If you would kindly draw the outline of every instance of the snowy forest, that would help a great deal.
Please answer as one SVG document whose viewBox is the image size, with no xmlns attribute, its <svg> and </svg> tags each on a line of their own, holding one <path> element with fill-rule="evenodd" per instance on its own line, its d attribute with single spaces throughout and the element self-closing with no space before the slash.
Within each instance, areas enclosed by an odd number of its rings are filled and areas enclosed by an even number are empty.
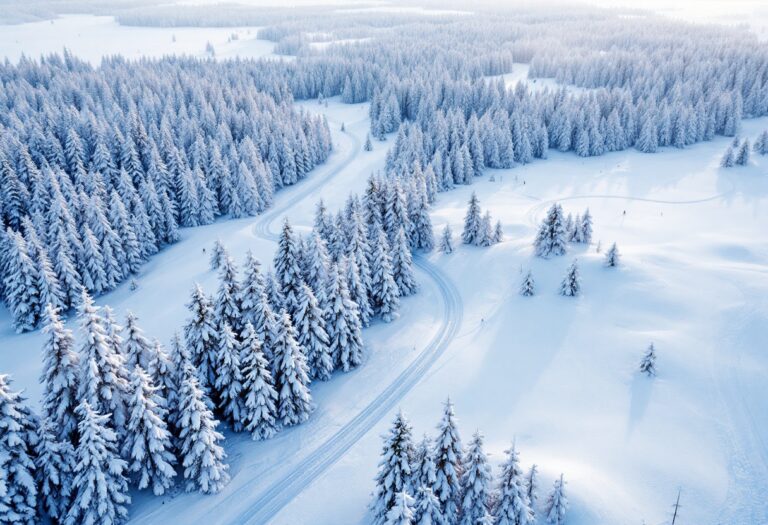
<svg viewBox="0 0 768 525">
<path fill-rule="evenodd" d="M 49 30 L 57 46 L 11 59 L 12 37 L 0 37 L 0 523 L 361 523 L 375 525 L 559 525 L 588 523 L 678 523 L 681 494 L 692 508 L 685 523 L 760 523 L 768 516 L 757 500 L 768 479 L 762 412 L 765 359 L 752 351 L 768 335 L 768 311 L 764 311 L 765 159 L 768 158 L 768 43 L 751 25 L 692 23 L 632 7 L 508 6 L 482 2 L 260 8 L 249 3 L 215 6 L 151 1 L 33 1 L 0 14 L 0 28 L 28 31 L 27 44 Z M 67 47 L 100 26 L 161 41 L 175 51 L 128 58 L 142 37 L 124 42 L 125 54 L 105 54 L 95 63 Z M 462 441 L 453 403 L 468 417 L 471 439 Z M 434 404 L 446 400 L 434 435 Z M 711 477 L 696 479 L 698 456 Z"/>
</svg>

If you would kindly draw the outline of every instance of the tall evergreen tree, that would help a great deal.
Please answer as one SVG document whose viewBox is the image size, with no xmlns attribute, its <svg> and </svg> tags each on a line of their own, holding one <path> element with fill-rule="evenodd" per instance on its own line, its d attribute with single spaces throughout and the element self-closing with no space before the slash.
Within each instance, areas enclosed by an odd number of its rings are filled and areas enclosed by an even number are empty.
<svg viewBox="0 0 768 525">
<path fill-rule="evenodd" d="M 293 320 L 297 314 L 300 289 L 303 281 L 300 263 L 300 256 L 297 239 L 290 224 L 286 218 L 279 238 L 277 251 L 274 260 L 275 274 L 284 298 L 284 307 Z"/>
<path fill-rule="evenodd" d="M 346 372 L 361 365 L 363 345 L 362 338 L 362 329 L 358 307 L 350 298 L 345 277 L 342 273 L 346 261 L 342 260 L 336 266 L 330 270 L 327 293 L 329 304 L 325 315 L 326 329 L 328 337 L 328 351 L 333 363 L 334 368 L 339 368 Z"/>
<path fill-rule="evenodd" d="M 399 303 L 399 289 L 394 279 L 391 259 L 389 253 L 390 248 L 386 236 L 380 226 L 376 225 L 374 231 L 374 237 L 371 247 L 371 259 L 370 263 L 371 273 L 371 301 L 375 311 L 381 315 L 382 320 L 390 322 L 398 317 Z"/>
<path fill-rule="evenodd" d="M 128 460 L 128 470 L 134 478 L 137 488 L 141 490 L 150 487 L 156 496 L 164 494 L 171 486 L 176 473 L 172 465 L 175 459 L 172 453 L 170 434 L 164 419 L 165 411 L 156 393 L 157 389 L 149 376 L 138 363 L 131 371 L 131 394 L 128 401 L 129 418 L 122 450 L 122 457 Z"/>
<path fill-rule="evenodd" d="M 434 457 L 436 468 L 436 481 L 433 490 L 440 503 L 443 514 L 449 523 L 456 523 L 458 519 L 461 491 L 461 477 L 464 471 L 462 463 L 462 448 L 452 404 L 449 398 L 445 403 L 443 416 L 438 428 L 438 436 L 435 443 Z"/>
<path fill-rule="evenodd" d="M 507 459 L 502 467 L 502 471 L 499 481 L 499 494 L 494 516 L 498 525 L 527 525 L 533 523 L 533 515 L 528 498 L 524 477 L 519 465 L 518 454 L 514 446 L 507 451 Z"/>
<path fill-rule="evenodd" d="M 296 340 L 293 326 L 288 313 L 284 311 L 275 319 L 275 338 L 273 342 L 273 352 L 275 388 L 278 394 L 277 412 L 279 420 L 284 426 L 292 426 L 303 422 L 308 419 L 313 407 L 309 387 L 309 381 L 306 360 Z"/>
<path fill-rule="evenodd" d="M 31 413 L 25 405 L 25 400 L 20 393 L 11 391 L 10 386 L 11 381 L 7 375 L 0 375 L 0 522 L 33 525 L 38 522 L 37 513 L 37 488 L 35 480 L 34 448 L 37 441 L 37 435 Z"/>
<path fill-rule="evenodd" d="M 413 476 L 412 487 L 425 487 L 431 490 L 434 486 L 436 482 L 436 469 L 433 456 L 434 451 L 432 442 L 429 437 L 425 434 L 415 451 L 413 469 Z"/>
<path fill-rule="evenodd" d="M 153 346 L 144 334 L 143 330 L 137 324 L 138 319 L 130 310 L 126 315 L 126 321 L 124 329 L 125 335 L 122 348 L 122 353 L 125 358 L 127 368 L 132 369 L 137 365 L 141 366 L 144 371 L 149 370 L 149 364 L 153 356 Z"/>
<path fill-rule="evenodd" d="M 480 521 L 488 511 L 490 495 L 492 491 L 491 486 L 491 469 L 486 455 L 483 449 L 483 437 L 478 430 L 474 435 L 464 461 L 464 472 L 461 479 L 461 525 L 474 525 Z"/>
<path fill-rule="evenodd" d="M 414 500 L 407 492 L 403 491 L 397 493 L 393 507 L 388 512 L 386 518 L 386 525 L 413 525 L 413 510 Z"/>
<path fill-rule="evenodd" d="M 533 276 L 531 271 L 529 270 L 521 283 L 519 291 L 520 295 L 528 297 L 535 295 L 535 284 Z"/>
<path fill-rule="evenodd" d="M 449 525 L 442 514 L 439 501 L 429 487 L 423 486 L 418 488 L 415 499 L 413 525 Z"/>
<path fill-rule="evenodd" d="M 614 242 L 606 253 L 604 261 L 604 265 L 607 267 L 615 267 L 619 265 L 620 259 L 620 253 L 615 242 Z"/>
<path fill-rule="evenodd" d="M 545 515 L 548 523 L 556 525 L 564 525 L 566 512 L 568 506 L 568 502 L 565 493 L 565 482 L 563 478 L 563 473 L 554 483 L 553 489 L 548 498 L 546 505 Z"/>
<path fill-rule="evenodd" d="M 221 327 L 217 338 L 219 343 L 216 358 L 215 381 L 214 387 L 216 395 L 216 401 L 219 411 L 236 432 L 242 431 L 243 427 L 244 400 L 242 396 L 242 385 L 243 379 L 241 365 L 240 346 L 229 324 L 225 320 Z"/>
<path fill-rule="evenodd" d="M 226 257 L 221 263 L 219 271 L 219 286 L 216 297 L 214 308 L 216 323 L 220 331 L 225 323 L 238 334 L 241 329 L 242 317 L 242 310 L 240 301 L 241 297 L 241 289 L 237 277 L 237 267 L 231 257 Z"/>
<path fill-rule="evenodd" d="M 312 291 L 307 284 L 302 283 L 298 299 L 299 303 L 295 325 L 297 332 L 297 341 L 303 350 L 307 360 L 308 372 L 310 379 L 328 380 L 333 369 L 333 361 L 331 356 L 328 335 L 325 329 L 325 320 Z"/>
<path fill-rule="evenodd" d="M 199 284 L 195 283 L 190 301 L 186 306 L 191 313 L 184 328 L 186 347 L 190 355 L 191 361 L 198 373 L 202 388 L 207 389 L 213 387 L 215 380 L 216 357 L 218 346 L 215 316 L 211 304 Z"/>
<path fill-rule="evenodd" d="M 580 295 L 581 287 L 581 283 L 576 259 L 574 260 L 567 270 L 560 287 L 560 295 L 572 297 Z"/>
<path fill-rule="evenodd" d="M 65 525 L 91 525 L 105 523 L 118 524 L 126 522 L 131 500 L 125 475 L 127 464 L 118 454 L 117 445 L 118 437 L 108 424 L 108 415 L 103 415 L 94 410 L 85 398 L 77 408 L 79 441 L 76 451 L 73 485 L 73 500 L 65 520 Z"/>
<path fill-rule="evenodd" d="M 656 375 L 656 353 L 655 348 L 653 343 L 651 343 L 648 348 L 641 361 L 640 366 L 640 372 L 643 373 L 649 377 L 652 377 Z"/>
<path fill-rule="evenodd" d="M 526 492 L 531 510 L 535 518 L 535 512 L 536 502 L 538 498 L 539 483 L 538 478 L 538 468 L 536 464 L 533 464 L 529 470 L 525 480 Z"/>
<path fill-rule="evenodd" d="M 39 285 L 40 278 L 38 270 L 28 252 L 26 242 L 21 234 L 8 228 L 7 233 L 9 253 L 5 256 L 4 289 L 7 304 L 11 313 L 17 333 L 33 330 L 37 325 L 42 309 Z"/>
<path fill-rule="evenodd" d="M 547 215 L 540 228 L 535 243 L 535 247 L 536 255 L 542 257 L 548 257 L 552 255 L 558 256 L 566 254 L 566 236 L 565 223 L 561 206 L 557 202 L 550 207 Z"/>
<path fill-rule="evenodd" d="M 440 251 L 444 253 L 449 254 L 453 252 L 453 248 L 452 231 L 449 224 L 446 224 L 442 232 L 441 236 L 440 247 Z"/>
<path fill-rule="evenodd" d="M 260 343 L 254 328 L 250 323 L 246 323 L 242 336 L 241 351 L 241 356 L 243 371 L 243 387 L 242 392 L 244 403 L 243 424 L 254 440 L 270 439 L 278 430 L 278 425 L 276 419 L 277 407 L 277 394 L 267 360 L 262 351 Z"/>
<path fill-rule="evenodd" d="M 38 434 L 38 439 L 35 452 L 35 470 L 39 509 L 40 513 L 46 515 L 55 523 L 60 523 L 66 515 L 70 505 L 75 452 L 71 442 L 67 440 L 61 440 L 55 435 L 58 433 L 46 419 L 42 419 Z"/>
<path fill-rule="evenodd" d="M 413 272 L 413 266 L 412 255 L 402 226 L 396 233 L 394 238 L 392 264 L 393 277 L 398 288 L 400 296 L 402 297 L 414 294 L 418 289 Z"/>
<path fill-rule="evenodd" d="M 464 229 L 462 233 L 462 240 L 464 244 L 478 245 L 481 239 L 482 229 L 482 223 L 481 210 L 479 205 L 479 201 L 475 193 L 473 192 L 469 202 L 464 224 Z"/>
<path fill-rule="evenodd" d="M 411 425 L 401 411 L 396 415 L 389 433 L 385 438 L 376 478 L 376 486 L 371 507 L 374 517 L 374 525 L 387 524 L 387 517 L 389 512 L 397 504 L 397 494 L 404 492 L 412 492 L 413 488 L 411 484 L 412 474 L 411 466 L 414 453 Z"/>
</svg>

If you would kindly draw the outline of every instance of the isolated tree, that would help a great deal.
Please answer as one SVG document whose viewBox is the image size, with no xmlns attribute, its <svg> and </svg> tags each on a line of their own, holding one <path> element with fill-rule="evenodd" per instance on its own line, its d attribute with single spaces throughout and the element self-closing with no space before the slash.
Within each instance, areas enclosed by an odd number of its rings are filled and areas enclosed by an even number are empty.
<svg viewBox="0 0 768 525">
<path fill-rule="evenodd" d="M 413 525 L 413 510 L 414 500 L 407 492 L 401 491 L 396 496 L 394 505 L 388 512 L 386 518 L 386 525 Z"/>
<path fill-rule="evenodd" d="M 34 449 L 37 439 L 32 415 L 21 394 L 10 390 L 11 379 L 6 375 L 0 375 L 0 523 L 15 523 L 32 525 L 38 522 L 37 515 L 37 487 L 35 481 Z"/>
<path fill-rule="evenodd" d="M 473 192 L 469 202 L 467 211 L 464 222 L 464 228 L 462 234 L 462 240 L 464 244 L 478 245 L 481 240 L 482 232 L 482 224 L 483 220 L 481 216 L 481 211 L 478 199 L 475 193 Z"/>
<path fill-rule="evenodd" d="M 364 145 L 364 150 L 369 152 L 373 150 L 373 146 L 371 140 L 370 134 L 366 134 L 366 139 Z"/>
<path fill-rule="evenodd" d="M 722 157 L 720 162 L 720 166 L 724 168 L 729 168 L 735 166 L 735 158 L 733 148 L 729 146 Z"/>
<path fill-rule="evenodd" d="M 463 472 L 462 459 L 462 448 L 452 404 L 450 399 L 445 402 L 442 420 L 438 426 L 438 435 L 435 442 L 434 460 L 436 467 L 436 480 L 433 491 L 440 502 L 442 512 L 449 523 L 456 523 L 459 516 L 461 489 L 461 476 Z"/>
<path fill-rule="evenodd" d="M 440 251 L 448 254 L 453 252 L 452 231 L 449 224 L 446 224 L 442 232 L 440 243 Z"/>
<path fill-rule="evenodd" d="M 520 295 L 528 297 L 535 295 L 535 284 L 531 269 L 529 270 L 521 283 L 519 291 Z"/>
<path fill-rule="evenodd" d="M 491 469 L 486 455 L 483 449 L 483 435 L 478 431 L 473 436 L 464 460 L 464 470 L 461 481 L 461 525 L 474 525 L 488 513 L 489 499 L 492 491 L 491 484 L 492 480 Z"/>
<path fill-rule="evenodd" d="M 554 483 L 553 489 L 548 498 L 546 505 L 545 515 L 548 523 L 556 525 L 564 525 L 566 512 L 568 507 L 568 503 L 565 492 L 565 482 L 563 478 L 563 473 Z"/>
<path fill-rule="evenodd" d="M 273 343 L 273 361 L 275 386 L 278 396 L 277 413 L 280 423 L 285 426 L 292 426 L 303 422 L 308 419 L 313 407 L 309 387 L 309 381 L 306 360 L 295 338 L 295 333 L 288 313 L 284 311 L 275 319 L 275 337 Z"/>
<path fill-rule="evenodd" d="M 620 252 L 618 251 L 616 243 L 614 242 L 606 253 L 604 263 L 606 267 L 615 267 L 619 265 L 620 259 Z"/>
<path fill-rule="evenodd" d="M 656 375 L 656 354 L 655 347 L 653 343 L 651 343 L 648 348 L 642 359 L 639 367 L 641 372 L 645 374 L 649 377 L 652 377 Z"/>
<path fill-rule="evenodd" d="M 60 440 L 56 434 L 58 433 L 46 419 L 42 419 L 38 431 L 38 438 L 35 450 L 35 471 L 39 510 L 56 523 L 60 523 L 66 515 L 70 505 L 75 453 L 72 443 L 68 439 Z"/>
<path fill-rule="evenodd" d="M 126 365 L 129 369 L 133 369 L 137 365 L 141 366 L 144 371 L 149 370 L 149 364 L 152 358 L 153 346 L 145 336 L 143 331 L 137 324 L 138 319 L 130 310 L 126 315 L 126 320 L 124 329 L 125 335 L 122 347 L 122 353 L 125 358 Z"/>
<path fill-rule="evenodd" d="M 574 260 L 566 271 L 566 275 L 561 283 L 560 290 L 560 295 L 570 297 L 579 296 L 581 289 L 581 283 L 576 259 Z"/>
<path fill-rule="evenodd" d="M 493 233 L 492 240 L 493 244 L 496 244 L 502 242 L 504 238 L 503 229 L 502 224 L 500 220 L 498 220 L 495 225 Z"/>
<path fill-rule="evenodd" d="M 122 449 L 122 457 L 128 461 L 128 470 L 134 479 L 139 490 L 151 487 L 153 492 L 157 496 L 164 494 L 172 485 L 176 473 L 172 465 L 175 461 L 171 446 L 171 437 L 164 419 L 165 412 L 157 395 L 157 389 L 148 375 L 138 363 L 131 372 L 131 394 L 128 400 L 128 422 Z"/>
<path fill-rule="evenodd" d="M 523 473 L 519 465 L 518 454 L 514 447 L 506 451 L 507 459 L 502 467 L 502 472 L 499 480 L 498 501 L 494 515 L 496 525 L 527 525 L 533 523 L 533 513 L 530 506 Z"/>
<path fill-rule="evenodd" d="M 208 407 L 210 403 L 207 399 L 204 390 L 200 387 L 198 378 L 191 364 L 187 363 L 184 369 L 179 394 L 179 414 L 178 425 L 180 436 L 179 458 L 184 471 L 187 491 L 197 490 L 207 494 L 219 492 L 229 481 L 228 467 L 224 462 L 226 455 L 220 443 L 224 438 L 216 429 L 218 423 Z"/>
<path fill-rule="evenodd" d="M 593 232 L 592 223 L 592 218 L 588 208 L 587 208 L 581 218 L 581 222 L 579 226 L 579 242 L 586 244 L 590 244 L 591 242 Z"/>
<path fill-rule="evenodd" d="M 388 514 L 392 508 L 396 506 L 398 494 L 412 491 L 411 481 L 413 473 L 411 469 L 414 451 L 411 434 L 412 432 L 410 424 L 401 410 L 396 416 L 389 432 L 385 438 L 376 478 L 376 486 L 371 507 L 374 517 L 374 524 L 386 524 Z"/>
<path fill-rule="evenodd" d="M 330 349 L 328 335 L 325 329 L 326 321 L 311 288 L 306 284 L 302 283 L 298 299 L 299 303 L 295 325 L 298 334 L 297 341 L 303 350 L 307 360 L 308 372 L 310 379 L 318 379 L 324 381 L 329 379 L 334 367 Z M 335 305 L 337 302 L 334 297 L 331 304 Z M 336 323 L 331 323 L 334 327 Z"/>
<path fill-rule="evenodd" d="M 78 357 L 74 350 L 74 338 L 71 330 L 65 328 L 57 310 L 49 304 L 46 308 L 46 319 L 43 331 L 46 337 L 43 349 L 43 371 L 40 378 L 43 388 L 41 407 L 43 419 L 48 422 L 57 440 L 70 442 L 74 439 L 77 427 L 77 419 L 74 412 L 77 405 L 78 381 Z"/>
<path fill-rule="evenodd" d="M 115 524 L 123 523 L 127 520 L 128 512 L 127 506 L 131 503 L 126 476 L 127 464 L 120 456 L 117 449 L 118 437 L 108 424 L 109 415 L 99 413 L 93 409 L 88 401 L 83 399 L 76 411 L 79 419 L 78 429 L 79 439 L 75 457 L 74 477 L 72 483 L 73 499 L 66 517 L 64 521 L 65 525 L 96 524 L 108 523 Z"/>
<path fill-rule="evenodd" d="M 243 374 L 243 383 L 242 394 L 244 402 L 243 424 L 254 440 L 262 440 L 271 438 L 278 430 L 276 418 L 277 393 L 274 388 L 274 384 L 268 363 L 262 351 L 261 344 L 251 323 L 246 323 L 241 339 L 241 355 Z"/>
<path fill-rule="evenodd" d="M 555 202 L 550 208 L 546 217 L 542 223 L 535 241 L 535 247 L 536 255 L 543 257 L 548 257 L 552 255 L 558 256 L 566 254 L 566 236 L 565 223 L 561 206 Z"/>
</svg>

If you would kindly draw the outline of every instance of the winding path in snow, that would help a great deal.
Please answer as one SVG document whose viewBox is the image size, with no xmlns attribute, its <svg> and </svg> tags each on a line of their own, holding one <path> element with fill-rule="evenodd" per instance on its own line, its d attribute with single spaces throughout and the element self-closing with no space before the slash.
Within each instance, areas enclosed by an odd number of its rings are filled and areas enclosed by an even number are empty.
<svg viewBox="0 0 768 525">
<path fill-rule="evenodd" d="M 218 509 L 232 508 L 245 499 L 250 503 L 237 515 L 227 519 L 230 523 L 262 525 L 269 522 L 292 500 L 347 453 L 349 449 L 378 424 L 422 378 L 448 347 L 458 332 L 463 316 L 463 302 L 457 289 L 444 273 L 423 256 L 416 254 L 413 261 L 418 270 L 436 284 L 443 306 L 440 327 L 430 341 L 398 376 L 362 410 L 325 441 L 319 444 L 306 456 L 294 464 L 263 490 L 258 491 L 261 472 L 255 472 L 249 480 L 239 480 L 239 486 L 216 505 Z M 348 153 L 335 167 L 319 177 L 307 179 L 286 199 L 278 198 L 274 206 L 258 220 L 253 229 L 254 235 L 267 240 L 278 241 L 279 234 L 271 228 L 280 216 L 331 179 L 345 170 L 362 149 L 359 139 L 346 130 L 344 134 L 352 140 L 352 146 Z M 212 509 L 210 517 L 215 520 L 216 509 Z"/>
</svg>

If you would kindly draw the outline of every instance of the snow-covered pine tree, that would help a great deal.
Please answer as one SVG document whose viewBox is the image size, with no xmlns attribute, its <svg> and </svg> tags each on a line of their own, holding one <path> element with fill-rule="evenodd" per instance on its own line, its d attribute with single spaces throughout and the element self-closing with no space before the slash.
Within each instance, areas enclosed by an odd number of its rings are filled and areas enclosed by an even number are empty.
<svg viewBox="0 0 768 525">
<path fill-rule="evenodd" d="M 215 403 L 218 407 L 218 411 L 237 433 L 243 430 L 244 401 L 242 395 L 242 374 L 240 356 L 240 346 L 230 325 L 224 321 L 218 334 L 218 345 L 216 361 L 214 391 L 215 391 Z"/>
<path fill-rule="evenodd" d="M 620 252 L 618 251 L 617 244 L 614 242 L 606 253 L 604 261 L 604 265 L 607 267 L 615 267 L 619 265 L 620 259 Z"/>
<path fill-rule="evenodd" d="M 449 224 L 446 224 L 442 231 L 439 250 L 444 253 L 449 254 L 453 252 L 453 248 L 452 231 Z"/>
<path fill-rule="evenodd" d="M 570 297 L 579 296 L 581 289 L 581 282 L 578 270 L 577 259 L 573 261 L 566 271 L 566 275 L 561 283 L 560 290 L 560 295 Z"/>
<path fill-rule="evenodd" d="M 241 337 L 241 359 L 243 374 L 243 383 L 242 394 L 244 402 L 243 424 L 254 440 L 262 440 L 271 438 L 279 429 L 276 419 L 277 407 L 277 396 L 268 363 L 262 351 L 260 343 L 254 328 L 247 321 Z"/>
<path fill-rule="evenodd" d="M 492 490 L 491 485 L 492 481 L 491 468 L 483 448 L 483 435 L 477 431 L 469 445 L 464 461 L 464 470 L 461 480 L 461 518 L 460 525 L 474 525 L 485 516 L 488 511 L 490 497 Z"/>
<path fill-rule="evenodd" d="M 478 199 L 475 192 L 473 192 L 469 202 L 467 211 L 464 222 L 464 228 L 462 234 L 462 240 L 464 244 L 478 245 L 481 239 L 482 231 L 482 222 L 481 211 Z"/>
<path fill-rule="evenodd" d="M 535 247 L 536 255 L 542 257 L 548 257 L 552 255 L 558 256 L 566 254 L 566 234 L 565 225 L 562 208 L 558 203 L 554 203 L 550 208 L 546 217 L 542 223 L 535 242 Z"/>
<path fill-rule="evenodd" d="M 581 218 L 581 221 L 579 229 L 579 242 L 589 245 L 591 242 L 593 232 L 592 223 L 592 218 L 588 208 L 587 208 Z"/>
<path fill-rule="evenodd" d="M 432 224 L 429 213 L 429 204 L 426 192 L 422 191 L 418 198 L 418 203 L 411 217 L 411 234 L 409 235 L 412 248 L 426 251 L 430 251 L 434 246 L 434 236 Z"/>
<path fill-rule="evenodd" d="M 491 216 L 489 211 L 486 211 L 482 219 L 479 239 L 477 243 L 478 246 L 487 247 L 491 246 L 493 243 L 494 233 L 493 233 Z"/>
<path fill-rule="evenodd" d="M 118 350 L 120 345 L 111 342 L 108 331 L 110 322 L 100 316 L 88 292 L 84 292 L 78 310 L 81 337 L 80 358 L 80 370 L 78 399 L 88 403 L 88 409 L 99 414 L 111 414 L 109 421 L 113 429 L 124 429 L 127 415 L 125 405 L 128 388 L 123 358 Z M 80 414 L 81 422 L 85 414 Z"/>
<path fill-rule="evenodd" d="M 324 202 L 321 198 L 317 204 L 315 213 L 314 226 L 313 230 L 326 242 L 329 242 L 331 237 L 331 231 L 333 228 L 332 220 L 329 216 Z"/>
<path fill-rule="evenodd" d="M 412 492 L 413 488 L 411 484 L 412 476 L 411 468 L 414 452 L 411 426 L 401 410 L 396 416 L 388 435 L 385 437 L 376 477 L 376 485 L 370 507 L 373 513 L 375 525 L 387 524 L 387 518 L 389 511 L 397 504 L 397 494 L 404 492 Z"/>
<path fill-rule="evenodd" d="M 370 134 L 366 134 L 366 139 L 364 145 L 364 151 L 368 151 L 369 152 L 373 150 L 373 146 L 371 140 Z"/>
<path fill-rule="evenodd" d="M 528 297 L 535 295 L 535 284 L 531 269 L 529 270 L 521 283 L 519 291 L 520 295 Z"/>
<path fill-rule="evenodd" d="M 161 407 L 167 412 L 169 412 L 178 405 L 178 396 L 177 371 L 174 367 L 171 357 L 157 339 L 153 339 L 153 344 L 152 357 L 147 372 L 152 382 L 157 389 L 155 394 Z M 172 427 L 171 423 L 172 417 L 169 415 L 165 417 L 170 429 Z"/>
<path fill-rule="evenodd" d="M 436 481 L 432 490 L 440 502 L 442 512 L 449 523 L 456 523 L 459 516 L 461 489 L 461 477 L 463 472 L 462 457 L 462 448 L 452 404 L 449 398 L 445 403 L 442 420 L 438 426 L 438 436 L 435 442 L 434 460 L 436 467 Z"/>
<path fill-rule="evenodd" d="M 502 467 L 502 472 L 499 480 L 498 501 L 494 512 L 495 524 L 500 525 L 527 525 L 533 523 L 533 515 L 527 493 L 523 473 L 519 465 L 518 454 L 514 446 L 506 451 L 507 459 Z"/>
<path fill-rule="evenodd" d="M 77 425 L 77 419 L 74 413 L 77 404 L 78 382 L 78 357 L 74 350 L 74 340 L 72 331 L 64 327 L 57 310 L 49 304 L 46 308 L 46 321 L 42 332 L 47 336 L 43 348 L 43 371 L 40 378 L 43 388 L 42 403 L 42 418 L 49 423 L 58 441 L 74 442 Z"/>
<path fill-rule="evenodd" d="M 124 330 L 125 336 L 122 346 L 122 353 L 126 361 L 126 365 L 130 370 L 137 365 L 141 366 L 144 371 L 148 370 L 150 362 L 153 356 L 153 348 L 150 342 L 145 336 L 143 331 L 137 324 L 138 318 L 129 310 L 126 314 L 126 320 Z"/>
<path fill-rule="evenodd" d="M 230 257 L 226 257 L 222 260 L 219 272 L 219 285 L 214 306 L 214 312 L 217 326 L 220 331 L 224 324 L 228 324 L 237 334 L 241 330 L 242 316 L 241 305 L 240 301 L 241 295 L 241 289 L 237 277 L 238 271 L 233 259 Z"/>
<path fill-rule="evenodd" d="M 529 470 L 525 480 L 526 488 L 526 492 L 531 510 L 535 516 L 536 502 L 538 498 L 539 483 L 538 478 L 538 466 L 534 463 Z"/>
<path fill-rule="evenodd" d="M 755 152 L 761 155 L 768 155 L 768 130 L 764 130 L 758 137 L 754 144 L 753 148 Z"/>
<path fill-rule="evenodd" d="M 412 487 L 426 487 L 430 489 L 435 485 L 436 479 L 436 469 L 433 457 L 433 445 L 431 439 L 425 434 L 415 451 L 413 466 L 413 474 Z"/>
<path fill-rule="evenodd" d="M 27 244 L 20 232 L 15 232 L 9 227 L 7 231 L 7 248 L 10 248 L 9 253 L 5 254 L 4 288 L 6 303 L 11 313 L 17 333 L 21 333 L 32 330 L 37 326 L 43 305 L 40 305 L 39 272 L 28 252 Z"/>
<path fill-rule="evenodd" d="M 416 525 L 449 525 L 442 514 L 439 501 L 433 493 L 430 487 L 422 486 L 417 489 L 415 498 L 413 524 Z"/>
<path fill-rule="evenodd" d="M 495 244 L 502 242 L 504 238 L 503 229 L 501 221 L 497 219 L 493 233 L 492 241 L 494 245 Z"/>
<path fill-rule="evenodd" d="M 399 296 L 404 297 L 414 294 L 418 288 L 413 272 L 413 261 L 411 251 L 403 228 L 401 226 L 394 237 L 392 263 L 393 277 L 399 291 Z"/>
<path fill-rule="evenodd" d="M 735 164 L 735 157 L 734 152 L 732 146 L 729 146 L 721 159 L 720 163 L 720 167 L 727 168 L 733 167 Z"/>
<path fill-rule="evenodd" d="M 370 279 L 370 271 L 368 268 L 366 253 L 361 254 L 360 258 L 365 264 L 366 275 L 363 276 L 356 261 L 356 253 L 351 253 L 345 260 L 344 271 L 350 298 L 357 306 L 361 325 L 363 327 L 368 326 L 373 315 L 373 310 L 371 306 L 369 297 Z M 325 303 L 327 308 L 330 301 L 326 298 Z"/>
<path fill-rule="evenodd" d="M 37 441 L 37 434 L 33 417 L 21 394 L 10 390 L 11 379 L 6 375 L 0 375 L 0 523 L 31 525 L 38 523 L 37 510 L 37 488 L 35 482 L 34 448 Z"/>
<path fill-rule="evenodd" d="M 297 314 L 300 289 L 303 282 L 300 261 L 300 253 L 297 239 L 289 222 L 286 217 L 279 239 L 274 261 L 275 275 L 284 299 L 283 305 L 293 320 Z"/>
<path fill-rule="evenodd" d="M 128 400 L 128 422 L 122 449 L 122 457 L 128 461 L 128 468 L 139 490 L 150 487 L 156 496 L 164 494 L 172 485 L 176 473 L 172 465 L 175 461 L 172 451 L 170 434 L 164 419 L 166 414 L 150 377 L 138 363 L 131 371 L 131 393 Z"/>
<path fill-rule="evenodd" d="M 70 503 L 75 452 L 71 442 L 67 439 L 62 441 L 57 436 L 57 432 L 47 420 L 42 418 L 38 431 L 38 439 L 35 451 L 35 470 L 38 505 L 41 513 L 47 516 L 55 523 L 60 523 L 68 511 Z"/>
<path fill-rule="evenodd" d="M 117 448 L 118 437 L 108 424 L 109 416 L 97 412 L 85 398 L 76 410 L 79 420 L 78 428 L 79 440 L 75 456 L 74 478 L 72 483 L 73 499 L 64 522 L 65 525 L 108 523 L 117 525 L 126 522 L 128 514 L 127 506 L 131 503 L 126 476 L 127 464 L 119 455 Z"/>
<path fill-rule="evenodd" d="M 303 350 L 307 360 L 308 372 L 310 379 L 316 379 L 324 381 L 328 380 L 333 369 L 333 362 L 330 351 L 328 334 L 325 329 L 325 320 L 312 291 L 307 284 L 302 283 L 298 299 L 299 305 L 296 318 L 294 323 L 297 331 L 297 341 Z"/>
<path fill-rule="evenodd" d="M 576 243 L 580 242 L 581 237 L 581 233 L 580 226 L 582 222 L 581 215 L 578 213 L 569 228 L 566 223 L 566 239 L 570 242 Z"/>
<path fill-rule="evenodd" d="M 648 348 L 641 361 L 640 366 L 640 372 L 645 374 L 649 377 L 652 377 L 656 375 L 656 354 L 655 347 L 653 343 L 651 343 Z"/>
<path fill-rule="evenodd" d="M 184 368 L 179 395 L 179 415 L 178 426 L 180 434 L 179 458 L 183 468 L 187 491 L 198 490 L 205 494 L 218 493 L 229 481 L 228 467 L 224 462 L 226 455 L 220 443 L 225 437 L 216 430 L 218 423 L 208 407 L 210 403 L 199 383 L 198 377 L 191 364 L 187 363 Z"/>
<path fill-rule="evenodd" d="M 745 166 L 749 164 L 750 160 L 750 153 L 751 149 L 750 144 L 748 139 L 745 139 L 739 148 L 736 154 L 735 159 L 735 164 L 741 166 Z"/>
<path fill-rule="evenodd" d="M 277 413 L 280 423 L 285 426 L 291 426 L 302 423 L 308 419 L 313 408 L 309 385 L 310 381 L 307 372 L 307 366 L 305 357 L 295 338 L 295 334 L 289 314 L 283 310 L 275 320 L 275 325 L 273 345 L 273 361 L 275 388 L 278 394 Z"/>
<path fill-rule="evenodd" d="M 261 296 L 264 292 L 264 281 L 261 272 L 261 262 L 255 258 L 251 250 L 248 249 L 243 269 L 243 277 L 241 281 L 240 295 L 239 299 L 241 312 L 241 321 L 244 327 L 247 322 L 253 324 L 256 322 L 257 306 Z"/>
<path fill-rule="evenodd" d="M 548 523 L 556 525 L 564 525 L 566 512 L 568 507 L 568 503 L 565 492 L 565 482 L 563 478 L 563 473 L 559 478 L 555 480 L 553 489 L 548 498 L 546 505 L 545 515 Z"/>
<path fill-rule="evenodd" d="M 386 525 L 413 525 L 413 519 L 414 515 L 413 510 L 414 500 L 406 491 L 400 491 L 395 498 L 395 503 L 392 508 L 388 511 L 385 521 Z"/>
<path fill-rule="evenodd" d="M 206 390 L 213 387 L 215 380 L 216 355 L 218 348 L 217 333 L 215 315 L 209 299 L 205 294 L 199 284 L 195 283 L 190 301 L 186 306 L 191 313 L 184 328 L 186 347 L 192 364 L 197 371 L 202 387 Z"/>
<path fill-rule="evenodd" d="M 212 251 L 211 249 L 210 267 L 212 270 L 216 270 L 220 268 L 221 264 L 225 258 L 229 257 L 229 253 L 223 244 L 220 239 L 216 239 L 213 246 Z"/>
<path fill-rule="evenodd" d="M 390 322 L 398 317 L 398 312 L 400 303 L 399 296 L 399 289 L 393 277 L 392 262 L 389 252 L 390 248 L 385 233 L 379 224 L 375 222 L 371 247 L 371 262 L 370 260 L 372 303 L 374 309 L 381 317 L 384 322 Z"/>
<path fill-rule="evenodd" d="M 268 271 L 265 276 L 265 292 L 269 301 L 269 303 L 273 311 L 277 312 L 284 309 L 285 301 L 280 285 L 274 272 L 272 271 Z"/>
</svg>

